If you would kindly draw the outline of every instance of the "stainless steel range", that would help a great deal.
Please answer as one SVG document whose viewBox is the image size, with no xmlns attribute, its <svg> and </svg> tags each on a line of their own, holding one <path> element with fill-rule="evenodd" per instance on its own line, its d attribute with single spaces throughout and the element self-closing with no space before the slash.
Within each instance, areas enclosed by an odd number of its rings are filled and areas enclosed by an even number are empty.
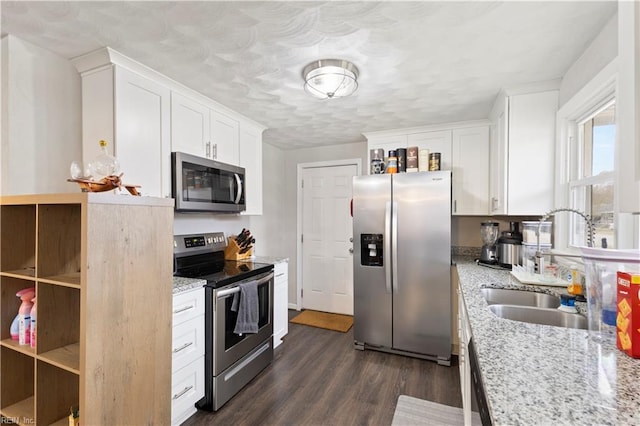
<svg viewBox="0 0 640 426">
<path fill-rule="evenodd" d="M 174 275 L 183 277 L 203 279 L 207 281 L 205 288 L 205 396 L 195 407 L 215 412 L 249 382 L 273 360 L 273 265 L 248 261 L 225 261 L 223 251 L 226 245 L 223 232 L 203 234 L 174 236 Z M 240 284 L 257 280 L 258 306 L 258 332 L 254 334 L 235 334 L 234 329 L 238 314 L 232 308 L 234 296 L 240 292 Z"/>
</svg>

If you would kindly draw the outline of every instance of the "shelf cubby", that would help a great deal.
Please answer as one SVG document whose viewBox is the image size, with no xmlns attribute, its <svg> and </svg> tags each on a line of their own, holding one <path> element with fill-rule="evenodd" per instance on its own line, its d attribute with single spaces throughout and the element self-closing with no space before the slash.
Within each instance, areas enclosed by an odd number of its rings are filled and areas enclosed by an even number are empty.
<svg viewBox="0 0 640 426">
<path fill-rule="evenodd" d="M 31 277 L 35 276 L 36 256 L 36 207 L 33 205 L 2 205 L 0 208 L 0 229 L 2 237 L 2 243 L 0 246 L 0 271 L 17 276 L 24 276 Z"/>
<path fill-rule="evenodd" d="M 78 346 L 80 339 L 80 289 L 38 282 L 36 336 L 36 349 L 41 358 L 49 360 L 53 363 L 74 371 L 79 369 L 79 353 Z"/>
<path fill-rule="evenodd" d="M 0 411 L 2 415 L 19 424 L 35 424 L 34 405 L 34 358 L 16 351 L 10 348 L 4 346 L 0 348 L 0 376 L 2 379 L 2 386 L 0 390 Z"/>
<path fill-rule="evenodd" d="M 40 204 L 38 208 L 38 214 L 37 277 L 54 281 L 60 281 L 79 285 L 80 281 L 81 259 L 81 204 Z"/>
<path fill-rule="evenodd" d="M 36 287 L 35 282 L 19 278 L 4 276 L 0 276 L 0 338 L 5 346 L 11 346 L 12 342 L 10 332 L 11 325 L 18 312 L 20 306 L 22 302 L 16 295 L 17 292 L 25 288 Z M 15 340 L 15 346 L 18 346 L 18 342 Z M 30 348 L 28 346 L 23 348 Z"/>
<path fill-rule="evenodd" d="M 53 424 L 64 419 L 68 419 L 70 412 L 70 407 L 75 407 L 79 406 L 79 375 L 57 367 L 38 360 L 37 367 L 36 397 L 37 401 L 36 418 L 38 424 L 49 425 Z"/>
</svg>

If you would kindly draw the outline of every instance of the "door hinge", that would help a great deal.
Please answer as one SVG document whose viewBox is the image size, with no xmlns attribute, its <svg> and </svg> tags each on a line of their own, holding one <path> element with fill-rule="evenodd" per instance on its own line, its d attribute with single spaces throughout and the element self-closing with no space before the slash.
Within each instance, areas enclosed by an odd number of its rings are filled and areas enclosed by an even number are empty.
<svg viewBox="0 0 640 426">
<path fill-rule="evenodd" d="M 303 234 L 301 234 L 301 244 L 303 241 Z"/>
<path fill-rule="evenodd" d="M 301 289 L 301 299 L 303 296 L 303 289 Z"/>
<path fill-rule="evenodd" d="M 301 188 L 304 188 L 304 180 L 301 180 Z"/>
</svg>

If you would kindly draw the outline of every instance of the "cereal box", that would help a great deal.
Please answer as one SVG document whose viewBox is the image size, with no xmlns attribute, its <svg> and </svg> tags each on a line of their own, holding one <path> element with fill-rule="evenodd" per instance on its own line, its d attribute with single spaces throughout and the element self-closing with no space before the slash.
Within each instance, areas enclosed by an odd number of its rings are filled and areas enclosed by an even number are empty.
<svg viewBox="0 0 640 426">
<path fill-rule="evenodd" d="M 634 274 L 623 272 L 617 272 L 617 338 L 616 340 L 618 348 L 634 358 L 640 358 L 640 274 Z"/>
</svg>

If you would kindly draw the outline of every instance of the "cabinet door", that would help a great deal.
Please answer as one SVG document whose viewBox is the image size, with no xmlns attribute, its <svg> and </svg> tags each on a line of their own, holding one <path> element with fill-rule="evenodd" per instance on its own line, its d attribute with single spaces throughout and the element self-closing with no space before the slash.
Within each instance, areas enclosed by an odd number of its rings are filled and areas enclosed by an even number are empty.
<svg viewBox="0 0 640 426">
<path fill-rule="evenodd" d="M 209 118 L 209 108 L 175 92 L 171 92 L 171 147 L 172 151 L 182 152 L 198 156 L 206 156 L 206 144 L 209 140 L 209 133 L 210 129 Z"/>
<path fill-rule="evenodd" d="M 441 156 L 441 170 L 452 170 L 452 132 L 448 130 L 447 131 L 427 132 L 408 135 L 407 147 L 417 146 L 419 150 L 428 149 L 430 153 L 440 152 Z"/>
<path fill-rule="evenodd" d="M 490 169 L 490 213 L 498 215 L 507 213 L 507 181 L 506 177 L 507 173 L 507 132 L 508 128 L 507 123 L 507 108 L 508 98 L 505 97 L 499 101 L 503 106 L 491 126 L 490 155 L 490 159 L 489 163 Z"/>
<path fill-rule="evenodd" d="M 457 215 L 486 215 L 489 211 L 489 130 L 487 126 L 470 128 L 454 129 L 452 135 L 453 139 L 452 148 L 452 188 L 453 196 L 452 214 Z"/>
<path fill-rule="evenodd" d="M 371 163 L 371 150 L 376 149 L 383 149 L 384 153 L 384 161 L 386 166 L 389 151 L 407 147 L 407 135 L 397 135 L 393 136 L 381 138 L 373 138 L 368 140 L 368 165 L 372 164 Z M 370 168 L 371 167 L 367 166 L 368 172 L 370 175 Z"/>
<path fill-rule="evenodd" d="M 512 215 L 542 215 L 554 207 L 555 145 L 555 121 L 557 109 L 558 97 L 558 91 L 543 92 L 511 96 L 509 100 L 508 157 L 508 202 L 507 214 Z"/>
<path fill-rule="evenodd" d="M 124 182 L 141 186 L 142 195 L 163 197 L 170 196 L 170 89 L 120 67 L 115 67 L 115 155 L 120 164 Z"/>
<path fill-rule="evenodd" d="M 240 155 L 239 162 L 241 167 L 245 168 L 246 209 L 242 214 L 249 215 L 262 215 L 263 196 L 262 191 L 262 130 L 252 126 L 242 123 L 240 130 L 240 136 L 239 147 Z"/>
<path fill-rule="evenodd" d="M 239 122 L 228 116 L 211 109 L 210 118 L 211 122 L 210 139 L 212 154 L 210 158 L 228 164 L 239 165 Z"/>
<path fill-rule="evenodd" d="M 274 347 L 281 345 L 281 340 L 288 332 L 288 262 L 284 261 L 275 265 L 274 272 L 275 276 L 274 279 Z"/>
</svg>

